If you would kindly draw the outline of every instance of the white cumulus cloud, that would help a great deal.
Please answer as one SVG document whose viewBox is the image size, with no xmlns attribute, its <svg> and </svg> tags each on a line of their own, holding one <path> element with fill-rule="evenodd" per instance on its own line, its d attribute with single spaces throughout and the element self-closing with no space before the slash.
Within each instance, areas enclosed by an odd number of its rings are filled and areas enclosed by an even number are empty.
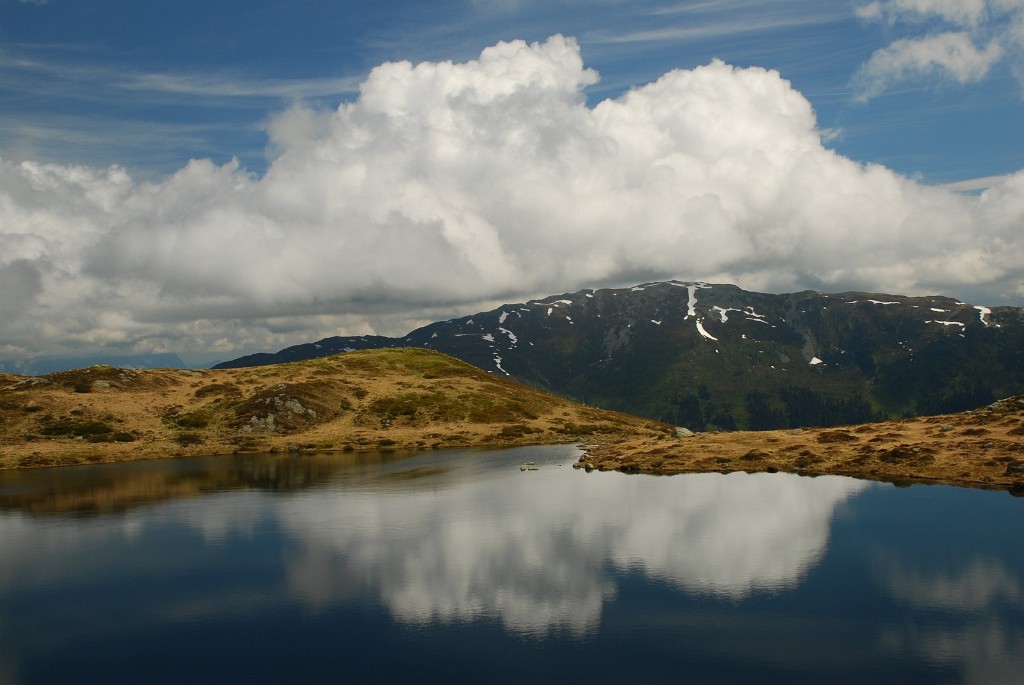
<svg viewBox="0 0 1024 685">
<path fill-rule="evenodd" d="M 998 42 L 992 41 L 982 49 L 975 45 L 970 34 L 966 32 L 950 32 L 919 39 L 895 41 L 886 48 L 876 51 L 856 75 L 861 88 L 860 99 L 868 99 L 878 95 L 895 83 L 937 71 L 943 71 L 960 83 L 968 83 L 982 79 L 1002 56 L 1003 51 Z"/>
<path fill-rule="evenodd" d="M 860 165 L 825 147 L 810 103 L 774 70 L 734 67 L 718 61 L 690 70 L 676 70 L 615 99 L 588 106 L 583 93 L 599 76 L 585 66 L 575 40 L 555 35 L 544 43 L 500 42 L 469 63 L 383 63 L 367 76 L 356 99 L 326 112 L 297 106 L 276 116 L 268 127 L 274 159 L 261 177 L 238 166 L 197 159 L 166 179 L 138 183 L 121 168 L 97 169 L 0 160 L 0 284 L 4 285 L 2 355 L 114 345 L 135 351 L 271 349 L 329 334 L 405 333 L 412 325 L 493 303 L 595 285 L 659 277 L 716 279 L 764 290 L 855 288 L 905 293 L 942 292 L 991 304 L 1018 301 L 1024 291 L 1024 172 L 996 181 L 979 197 L 925 186 L 876 165 Z"/>
<path fill-rule="evenodd" d="M 864 19 L 877 19 L 884 18 L 891 23 L 898 21 L 922 22 L 930 18 L 938 18 L 953 24 L 965 26 L 977 25 L 987 13 L 987 0 L 889 0 L 884 2 L 878 1 L 857 7 L 857 14 Z"/>
<path fill-rule="evenodd" d="M 898 31 L 911 26 L 911 35 L 894 40 L 888 45 L 875 51 L 852 79 L 859 100 L 867 100 L 877 96 L 899 83 L 935 76 L 950 78 L 961 84 L 976 82 L 986 77 L 996 64 L 1007 60 L 1020 77 L 1024 62 L 1024 0 L 878 0 L 857 7 L 856 13 L 862 20 L 883 22 Z"/>
</svg>

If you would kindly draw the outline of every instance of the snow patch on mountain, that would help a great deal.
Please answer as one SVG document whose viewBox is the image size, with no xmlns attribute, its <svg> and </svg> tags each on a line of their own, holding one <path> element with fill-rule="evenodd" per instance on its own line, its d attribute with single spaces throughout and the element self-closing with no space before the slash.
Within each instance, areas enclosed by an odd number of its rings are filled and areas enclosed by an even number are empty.
<svg viewBox="0 0 1024 685">
<path fill-rule="evenodd" d="M 688 294 L 688 309 L 687 314 L 685 318 L 687 319 L 692 316 L 696 316 L 696 311 L 695 306 L 697 302 L 695 294 L 696 288 L 693 286 L 687 286 Z"/>
<path fill-rule="evenodd" d="M 692 284 L 686 286 L 688 293 L 688 312 L 686 317 L 683 317 L 686 319 L 697 316 L 696 309 L 697 300 L 696 295 L 696 290 L 710 287 L 705 284 Z"/>
<path fill-rule="evenodd" d="M 699 334 L 705 338 L 714 341 L 718 341 L 718 339 L 706 331 L 702 324 L 702 322 L 699 318 L 696 323 L 696 327 Z"/>
<path fill-rule="evenodd" d="M 726 323 L 728 320 L 728 313 L 731 312 L 743 313 L 743 310 L 732 308 L 724 308 L 716 305 L 711 308 L 719 314 L 720 320 L 722 323 Z"/>
</svg>

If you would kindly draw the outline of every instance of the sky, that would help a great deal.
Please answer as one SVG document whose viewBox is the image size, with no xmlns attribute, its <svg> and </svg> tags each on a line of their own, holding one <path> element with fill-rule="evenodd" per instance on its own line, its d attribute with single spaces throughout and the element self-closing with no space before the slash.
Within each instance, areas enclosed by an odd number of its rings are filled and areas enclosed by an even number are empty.
<svg viewBox="0 0 1024 685">
<path fill-rule="evenodd" d="M 985 305 L 1024 306 L 1024 0 L 450 0 L 372 3 L 317 0 L 0 0 L 0 358 L 174 352 L 196 365 L 337 335 L 401 335 L 420 325 L 545 295 L 664 279 L 722 281 L 765 292 L 864 290 L 892 294 L 942 294 Z"/>
</svg>

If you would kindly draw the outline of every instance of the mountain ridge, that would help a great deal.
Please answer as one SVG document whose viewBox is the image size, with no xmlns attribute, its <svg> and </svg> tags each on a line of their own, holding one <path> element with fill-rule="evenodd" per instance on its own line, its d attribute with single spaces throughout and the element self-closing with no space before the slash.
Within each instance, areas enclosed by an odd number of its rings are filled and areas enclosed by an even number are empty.
<svg viewBox="0 0 1024 685">
<path fill-rule="evenodd" d="M 176 353 L 152 353 L 146 354 L 112 355 L 99 355 L 68 357 L 42 357 L 26 360 L 0 360 L 0 372 L 26 376 L 39 376 L 57 372 L 71 370 L 98 365 L 129 369 L 171 368 L 180 369 L 187 368 L 185 363 Z"/>
<path fill-rule="evenodd" d="M 275 354 L 250 355 L 216 366 L 224 368 L 298 360 L 355 349 L 407 346 L 437 349 L 489 371 L 584 403 L 702 429 L 762 429 L 854 423 L 893 417 L 963 411 L 1024 391 L 1024 310 L 1014 307 L 984 307 L 941 296 L 906 296 L 862 292 L 826 293 L 811 290 L 779 295 L 745 291 L 731 284 L 667 281 L 616 289 L 588 289 L 500 306 L 490 311 L 426 325 L 396 339 L 380 336 L 335 337 L 287 348 Z"/>
</svg>

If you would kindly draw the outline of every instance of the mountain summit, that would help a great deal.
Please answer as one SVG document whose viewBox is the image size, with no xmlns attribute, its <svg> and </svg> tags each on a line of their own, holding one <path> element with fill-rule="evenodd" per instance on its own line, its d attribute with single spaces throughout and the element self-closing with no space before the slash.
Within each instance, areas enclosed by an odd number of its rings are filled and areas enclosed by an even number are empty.
<svg viewBox="0 0 1024 685">
<path fill-rule="evenodd" d="M 401 338 L 370 336 L 329 338 L 267 354 L 252 355 L 218 365 L 221 369 L 307 359 L 350 350 L 386 347 L 426 347 L 445 352 L 484 369 L 597 406 L 624 411 L 698 429 L 760 429 L 852 423 L 887 417 L 961 411 L 1024 391 L 1024 310 L 1014 307 L 982 307 L 939 296 L 911 297 L 855 292 L 829 294 L 812 291 L 778 295 L 749 292 L 732 285 L 669 281 L 618 289 L 587 290 L 502 306 L 494 310 L 424 326 Z"/>
</svg>

